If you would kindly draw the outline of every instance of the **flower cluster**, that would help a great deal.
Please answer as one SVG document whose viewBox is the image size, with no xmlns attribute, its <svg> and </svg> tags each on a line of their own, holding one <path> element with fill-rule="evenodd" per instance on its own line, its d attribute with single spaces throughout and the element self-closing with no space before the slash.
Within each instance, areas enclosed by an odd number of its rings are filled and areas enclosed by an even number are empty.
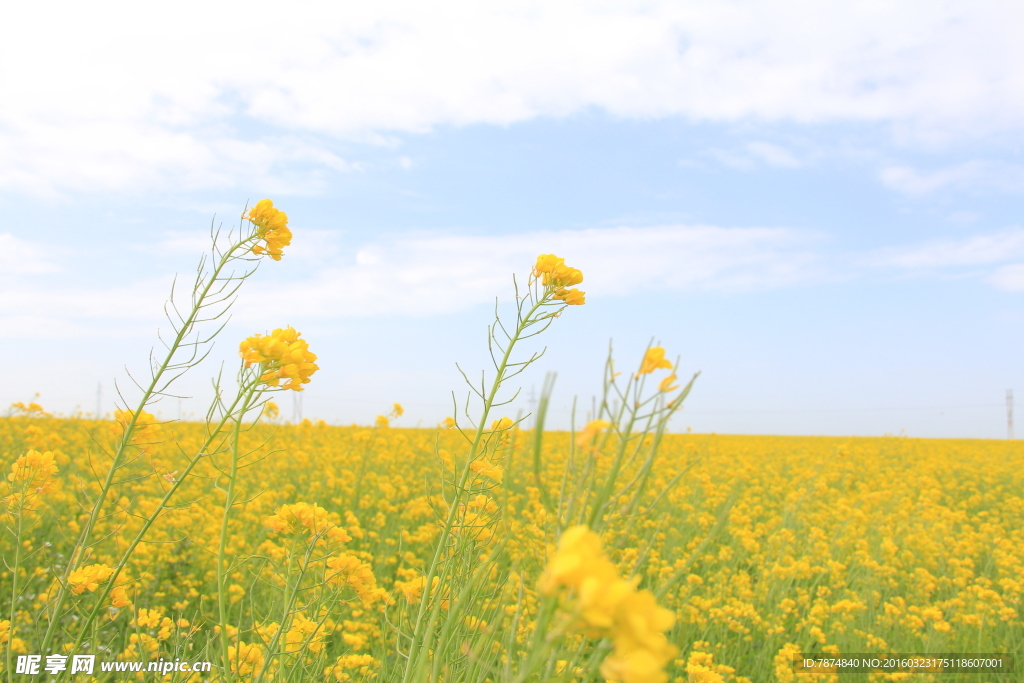
<svg viewBox="0 0 1024 683">
<path fill-rule="evenodd" d="M 596 437 L 611 426 L 611 423 L 605 420 L 591 420 L 576 434 L 576 446 L 581 449 L 585 449 L 592 446 Z"/>
<path fill-rule="evenodd" d="M 113 573 L 113 569 L 105 564 L 94 564 L 89 566 L 76 569 L 71 572 L 68 579 L 73 594 L 78 595 L 84 592 L 91 592 L 96 590 L 100 584 L 106 582 Z"/>
<path fill-rule="evenodd" d="M 283 329 L 276 329 L 269 335 L 254 335 L 244 340 L 240 345 L 240 354 L 247 368 L 258 363 L 262 371 L 260 381 L 268 386 L 303 391 L 302 385 L 310 382 L 311 375 L 320 368 L 314 362 L 318 357 L 309 351 L 307 342 L 299 337 L 302 335 L 290 326 Z M 281 380 L 287 381 L 281 386 Z"/>
<path fill-rule="evenodd" d="M 369 605 L 384 596 L 386 592 L 377 586 L 376 579 L 372 571 L 372 566 L 352 554 L 342 553 L 341 555 L 328 559 L 326 564 L 330 572 L 327 577 L 327 582 L 332 585 L 348 585 L 352 587 L 364 605 Z"/>
<path fill-rule="evenodd" d="M 260 239 L 265 241 L 266 245 L 253 245 L 252 252 L 258 255 L 267 254 L 275 261 L 280 261 L 283 254 L 283 248 L 291 243 L 292 234 L 287 225 L 288 218 L 285 213 L 273 207 L 272 200 L 264 199 L 256 203 L 250 211 L 243 216 L 256 226 L 256 236 Z"/>
<path fill-rule="evenodd" d="M 327 667 L 324 672 L 325 676 L 340 682 L 353 680 L 352 675 L 348 672 L 352 670 L 359 680 L 368 680 L 375 677 L 375 672 L 378 662 L 369 654 L 347 654 L 337 658 L 334 665 Z"/>
<path fill-rule="evenodd" d="M 646 352 L 640 368 L 636 376 L 639 378 L 640 375 L 649 374 L 658 369 L 672 369 L 672 362 L 665 358 L 665 349 L 662 347 L 655 346 L 649 348 Z M 669 378 L 675 379 L 674 375 Z"/>
<path fill-rule="evenodd" d="M 320 653 L 324 648 L 323 640 L 329 633 L 329 629 L 323 628 L 321 624 L 310 619 L 300 612 L 295 615 L 288 630 L 285 634 L 285 652 L 292 653 L 298 652 L 307 647 L 311 653 Z"/>
<path fill-rule="evenodd" d="M 346 542 L 352 539 L 345 529 L 336 523 L 336 516 L 317 504 L 300 502 L 293 504 L 286 504 L 277 509 L 276 513 L 266 520 L 266 525 L 274 532 L 280 534 L 298 534 L 307 532 L 312 536 L 325 538 L 333 542 Z"/>
<path fill-rule="evenodd" d="M 238 675 L 248 677 L 258 672 L 262 669 L 264 661 L 263 647 L 253 644 L 247 644 L 243 641 L 239 641 L 238 646 L 228 646 L 228 658 L 230 667 L 232 672 Z"/>
<path fill-rule="evenodd" d="M 478 459 L 470 463 L 470 470 L 482 476 L 490 479 L 498 483 L 503 483 L 504 471 L 502 467 L 483 459 Z"/>
<path fill-rule="evenodd" d="M 119 586 L 114 588 L 111 594 L 111 606 L 115 609 L 119 609 L 133 604 L 131 599 L 128 595 L 126 588 L 122 586 Z"/>
<path fill-rule="evenodd" d="M 7 476 L 10 487 L 14 492 L 3 500 L 11 508 L 22 507 L 29 507 L 38 496 L 53 493 L 56 489 L 57 483 L 53 476 L 59 471 L 51 451 L 41 453 L 35 450 L 29 450 L 26 454 L 20 457 L 12 464 L 11 471 Z"/>
<path fill-rule="evenodd" d="M 160 422 L 156 417 L 142 409 L 136 417 L 131 439 L 134 444 L 142 442 L 153 443 L 159 440 L 162 434 Z M 115 409 L 114 414 L 116 424 L 111 426 L 111 432 L 116 436 L 124 433 L 135 416 L 135 412 L 131 410 L 125 410 Z"/>
<path fill-rule="evenodd" d="M 537 259 L 532 272 L 533 278 L 540 281 L 543 286 L 551 288 L 553 298 L 558 299 L 569 305 L 581 305 L 585 303 L 585 292 L 575 288 L 566 289 L 583 281 L 583 273 L 578 269 L 566 266 L 563 259 L 552 254 L 541 254 Z"/>
<path fill-rule="evenodd" d="M 678 650 L 668 642 L 664 633 L 674 624 L 675 616 L 671 611 L 658 606 L 653 594 L 646 590 L 637 591 L 638 578 L 627 580 L 620 577 L 615 567 L 602 551 L 600 537 L 586 526 L 580 525 L 567 529 L 561 536 L 558 547 L 540 578 L 540 591 L 547 595 L 554 595 L 562 586 L 573 591 L 573 610 L 581 628 L 591 635 L 612 637 L 615 651 L 601 665 L 601 675 L 607 679 L 627 683 L 665 683 L 668 677 L 663 668 Z"/>
</svg>

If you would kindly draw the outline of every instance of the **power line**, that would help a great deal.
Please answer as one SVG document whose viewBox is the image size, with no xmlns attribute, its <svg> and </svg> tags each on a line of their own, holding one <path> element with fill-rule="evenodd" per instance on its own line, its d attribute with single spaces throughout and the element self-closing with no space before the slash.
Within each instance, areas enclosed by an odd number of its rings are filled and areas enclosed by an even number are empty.
<svg viewBox="0 0 1024 683">
<path fill-rule="evenodd" d="M 1007 438 L 1012 441 L 1015 437 L 1014 435 L 1013 412 L 1013 389 L 1007 389 L 1006 394 L 1007 426 Z"/>
</svg>

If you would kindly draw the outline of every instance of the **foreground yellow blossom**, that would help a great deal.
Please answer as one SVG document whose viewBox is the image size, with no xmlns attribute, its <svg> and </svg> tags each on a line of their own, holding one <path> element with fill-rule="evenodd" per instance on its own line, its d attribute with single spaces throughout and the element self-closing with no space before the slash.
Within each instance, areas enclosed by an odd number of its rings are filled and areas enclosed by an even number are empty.
<svg viewBox="0 0 1024 683">
<path fill-rule="evenodd" d="M 631 580 L 622 579 L 602 550 L 600 537 L 586 526 L 578 525 L 563 532 L 556 550 L 540 578 L 539 587 L 542 593 L 551 595 L 561 588 L 570 588 L 570 608 L 580 622 L 579 627 L 593 635 L 603 635 L 613 638 L 614 649 L 601 666 L 601 674 L 608 680 L 630 683 L 665 683 L 669 677 L 663 668 L 678 651 L 663 634 L 674 625 L 675 617 L 671 611 L 658 606 L 653 594 L 646 590 L 637 591 L 638 577 Z"/>
<path fill-rule="evenodd" d="M 265 245 L 253 245 L 252 252 L 258 255 L 267 254 L 275 261 L 280 261 L 283 254 L 283 248 L 290 245 L 292 234 L 287 225 L 287 214 L 275 208 L 271 200 L 263 199 L 258 202 L 243 216 L 255 225 L 257 229 L 256 236 L 265 241 Z"/>
<path fill-rule="evenodd" d="M 576 446 L 581 449 L 591 445 L 591 443 L 595 438 L 599 434 L 610 427 L 611 423 L 605 420 L 591 420 L 576 434 Z"/>
<path fill-rule="evenodd" d="M 665 358 L 665 348 L 655 346 L 648 349 L 642 362 L 641 367 L 637 374 L 637 377 L 644 374 L 649 374 L 658 369 L 668 369 L 672 368 L 672 363 Z"/>
<path fill-rule="evenodd" d="M 254 335 L 244 340 L 240 345 L 240 354 L 247 368 L 258 363 L 263 371 L 259 380 L 268 386 L 299 391 L 303 390 L 302 384 L 310 383 L 310 378 L 319 368 L 314 362 L 318 357 L 309 351 L 307 342 L 299 337 L 302 335 L 290 326 L 283 329 L 276 329 L 269 335 Z M 285 385 L 279 384 L 285 379 Z"/>
<path fill-rule="evenodd" d="M 673 373 L 663 379 L 660 383 L 658 388 L 659 392 L 667 393 L 673 391 L 678 388 L 678 384 L 674 384 L 677 380 L 677 375 Z"/>
</svg>

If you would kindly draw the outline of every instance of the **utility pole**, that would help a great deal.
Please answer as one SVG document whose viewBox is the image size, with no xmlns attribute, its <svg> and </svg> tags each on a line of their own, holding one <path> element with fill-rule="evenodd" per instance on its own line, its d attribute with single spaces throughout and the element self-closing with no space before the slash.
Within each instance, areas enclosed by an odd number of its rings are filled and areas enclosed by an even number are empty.
<svg viewBox="0 0 1024 683">
<path fill-rule="evenodd" d="M 302 405 L 302 400 L 303 396 L 301 392 L 293 392 L 293 404 L 292 419 L 296 424 L 302 421 L 302 414 L 303 410 Z"/>
<path fill-rule="evenodd" d="M 1007 437 L 1010 441 L 1014 439 L 1013 410 L 1013 389 L 1007 389 L 1006 394 L 1007 422 Z"/>
<path fill-rule="evenodd" d="M 96 402 L 95 419 L 97 420 L 101 419 L 102 397 L 102 385 L 99 381 L 97 385 Z"/>
</svg>

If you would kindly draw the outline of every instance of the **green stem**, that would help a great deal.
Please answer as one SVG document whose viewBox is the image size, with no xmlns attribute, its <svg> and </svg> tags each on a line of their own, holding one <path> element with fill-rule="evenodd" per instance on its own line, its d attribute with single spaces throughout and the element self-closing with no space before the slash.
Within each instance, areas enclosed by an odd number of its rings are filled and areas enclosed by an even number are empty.
<svg viewBox="0 0 1024 683">
<path fill-rule="evenodd" d="M 12 578 L 11 600 L 8 641 L 6 649 L 6 669 L 8 683 L 12 683 L 12 678 L 14 671 L 12 664 L 12 651 L 11 647 L 14 639 L 14 629 L 18 591 L 18 582 L 19 574 L 24 512 L 25 508 L 25 496 L 27 492 L 27 485 L 25 485 L 21 494 L 16 535 L 15 554 Z"/>
<path fill-rule="evenodd" d="M 228 623 L 226 551 L 230 512 L 235 500 L 235 486 L 238 468 L 241 425 L 245 414 L 251 406 L 258 391 L 257 387 L 252 387 L 245 395 L 235 421 L 232 436 L 230 471 L 221 526 L 217 560 L 218 608 L 221 631 L 220 638 L 225 680 L 230 683 L 232 679 L 229 663 L 228 647 L 230 643 L 227 631 Z"/>
<path fill-rule="evenodd" d="M 311 554 L 316 545 L 319 536 L 315 534 L 310 536 L 305 553 L 303 564 L 294 583 L 285 580 L 283 590 L 284 595 L 282 616 L 278 628 L 267 647 L 267 652 L 262 668 L 254 680 L 254 683 L 261 683 L 263 677 L 269 670 L 278 644 L 282 635 L 289 625 L 289 617 L 292 613 L 300 590 L 301 584 L 309 567 Z M 286 573 L 286 577 L 291 575 L 290 568 L 295 552 L 289 552 Z M 279 678 L 284 668 L 284 661 L 282 657 L 282 665 L 278 672 Z M 292 551 L 296 547 L 293 541 Z"/>
<path fill-rule="evenodd" d="M 549 287 L 535 302 L 525 317 L 521 318 L 514 335 L 509 339 L 490 390 L 484 401 L 482 414 L 466 461 L 455 489 L 455 497 L 449 509 L 443 529 L 437 543 L 425 580 L 423 592 L 417 612 L 410 648 L 402 683 L 410 683 L 414 674 L 419 671 L 422 642 L 426 632 L 432 629 L 437 617 L 437 609 L 432 610 L 429 624 L 424 623 L 431 596 L 432 581 L 440 563 L 442 554 L 448 543 L 457 513 L 463 490 L 471 472 L 470 465 L 475 459 L 485 432 L 486 421 L 504 377 L 513 348 L 526 329 L 535 322 L 532 317 L 551 299 L 551 291 Z"/>
<path fill-rule="evenodd" d="M 108 596 L 135 549 L 138 546 L 179 488 L 202 458 L 207 455 L 207 450 L 221 432 L 228 421 L 233 416 L 238 404 L 243 399 L 244 393 L 240 391 L 222 419 L 212 431 L 178 478 L 169 489 L 133 539 L 105 585 L 98 592 L 96 603 L 81 628 L 71 651 L 76 653 L 89 627 L 101 611 Z M 58 674 L 58 682 L 66 675 L 66 670 Z M 57 619 L 55 614 L 51 623 Z M 40 647 L 41 651 L 46 652 L 45 648 Z"/>
<path fill-rule="evenodd" d="M 102 486 L 61 578 L 60 587 L 48 627 L 40 647 L 40 652 L 47 652 L 56 630 L 63 605 L 69 592 L 68 579 L 82 557 L 108 494 L 113 484 L 115 472 L 120 468 L 126 451 L 130 445 L 135 427 L 143 410 L 155 393 L 163 376 L 173 364 L 174 357 L 198 321 L 199 316 L 220 274 L 229 263 L 238 258 L 234 253 L 253 240 L 255 235 L 251 235 L 226 250 L 197 296 L 187 318 L 182 322 L 173 342 L 169 345 L 167 354 L 154 373 L 126 427 Z"/>
</svg>

